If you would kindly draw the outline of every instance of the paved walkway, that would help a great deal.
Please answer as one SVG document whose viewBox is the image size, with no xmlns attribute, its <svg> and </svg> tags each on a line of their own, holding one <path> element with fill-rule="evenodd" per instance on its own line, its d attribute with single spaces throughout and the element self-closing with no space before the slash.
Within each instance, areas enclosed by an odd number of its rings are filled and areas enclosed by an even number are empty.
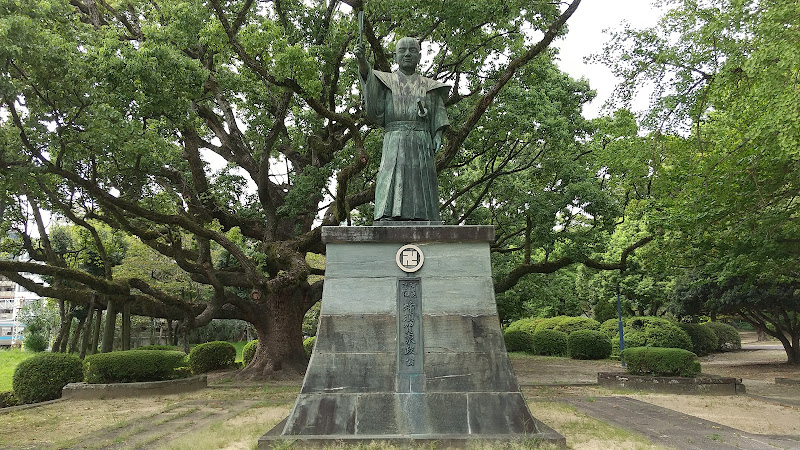
<svg viewBox="0 0 800 450">
<path fill-rule="evenodd" d="M 567 398 L 557 399 L 574 406 L 586 414 L 600 420 L 644 435 L 654 443 L 680 449 L 747 449 L 760 450 L 773 448 L 788 449 L 800 449 L 800 436 L 771 436 L 751 434 L 699 418 L 626 397 L 598 397 L 591 399 Z"/>
</svg>

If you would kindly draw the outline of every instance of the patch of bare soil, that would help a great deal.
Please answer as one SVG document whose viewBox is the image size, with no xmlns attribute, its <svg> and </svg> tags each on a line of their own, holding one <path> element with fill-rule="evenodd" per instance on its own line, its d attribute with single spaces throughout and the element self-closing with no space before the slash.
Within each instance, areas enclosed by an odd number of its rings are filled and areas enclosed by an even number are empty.
<svg viewBox="0 0 800 450">
<path fill-rule="evenodd" d="M 565 397 L 579 397 L 588 398 L 613 395 L 624 395 L 659 406 L 714 422 L 747 432 L 756 434 L 800 436 L 800 386 L 774 383 L 776 378 L 800 379 L 800 367 L 786 365 L 786 353 L 777 341 L 756 342 L 755 333 L 742 333 L 743 350 L 716 354 L 700 358 L 703 371 L 707 375 L 741 378 L 749 395 L 739 396 L 712 396 L 622 393 L 594 386 L 580 386 L 580 384 L 596 382 L 597 372 L 625 371 L 618 361 L 581 361 L 564 358 L 534 356 L 515 354 L 511 356 L 512 366 L 526 397 L 535 403 L 549 399 L 554 400 Z M 546 422 L 548 417 L 539 417 Z"/>
</svg>

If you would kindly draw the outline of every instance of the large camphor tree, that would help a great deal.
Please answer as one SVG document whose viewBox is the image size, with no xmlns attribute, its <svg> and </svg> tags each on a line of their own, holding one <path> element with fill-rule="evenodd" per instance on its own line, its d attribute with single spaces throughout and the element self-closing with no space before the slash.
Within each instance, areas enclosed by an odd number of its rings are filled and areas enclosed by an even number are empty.
<svg viewBox="0 0 800 450">
<path fill-rule="evenodd" d="M 581 1 L 567 3 L 395 1 L 137 1 L 87 0 L 23 2 L 0 0 L 0 205 L 6 254 L 27 254 L 31 262 L 0 260 L 0 272 L 39 294 L 105 310 L 112 324 L 117 311 L 181 320 L 189 327 L 202 326 L 214 318 L 238 318 L 254 324 L 261 345 L 243 376 L 293 376 L 304 371 L 307 360 L 300 343 L 303 314 L 321 297 L 321 271 L 307 262 L 308 253 L 323 253 L 321 225 L 368 224 L 382 137 L 365 123 L 351 50 L 359 36 L 356 10 L 365 11 L 363 35 L 377 69 L 390 70 L 392 40 L 403 35 L 418 36 L 429 50 L 422 65 L 426 76 L 454 85 L 448 104 L 452 126 L 437 158 L 446 224 L 492 223 L 498 226 L 496 249 L 510 269 L 498 283 L 498 293 L 507 290 L 526 274 L 552 271 L 578 261 L 614 269 L 625 263 L 593 262 L 581 247 L 612 227 L 619 212 L 618 198 L 605 190 L 583 139 L 594 127 L 580 116 L 581 105 L 593 95 L 585 82 L 572 80 L 555 67 L 551 45 Z M 143 271 L 116 269 L 103 235 L 107 228 L 136 238 L 161 257 L 173 262 L 193 288 L 180 290 Z M 94 256 L 94 270 L 82 270 L 54 247 L 47 230 L 52 218 L 84 229 Z M 53 280 L 46 286 L 36 284 L 23 274 L 36 273 Z"/>
</svg>

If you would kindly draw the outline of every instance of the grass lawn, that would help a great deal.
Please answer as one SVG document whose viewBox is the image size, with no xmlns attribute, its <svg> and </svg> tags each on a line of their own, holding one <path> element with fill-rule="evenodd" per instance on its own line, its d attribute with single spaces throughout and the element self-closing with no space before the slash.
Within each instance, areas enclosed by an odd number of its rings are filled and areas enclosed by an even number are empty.
<svg viewBox="0 0 800 450">
<path fill-rule="evenodd" d="M 5 391 L 10 391 L 12 388 L 12 379 L 14 371 L 18 364 L 34 355 L 36 353 L 23 351 L 16 349 L 8 349 L 6 350 L 0 350 L 0 392 Z"/>
</svg>

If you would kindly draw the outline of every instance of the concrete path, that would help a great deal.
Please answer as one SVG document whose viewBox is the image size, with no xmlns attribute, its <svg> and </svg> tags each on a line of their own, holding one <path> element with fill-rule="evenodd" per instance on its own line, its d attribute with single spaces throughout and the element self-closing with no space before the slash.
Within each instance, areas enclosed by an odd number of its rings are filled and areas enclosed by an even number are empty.
<svg viewBox="0 0 800 450">
<path fill-rule="evenodd" d="M 624 397 L 598 397 L 593 399 L 563 398 L 558 400 L 573 405 L 580 411 L 592 417 L 625 429 L 640 433 L 656 444 L 681 449 L 695 449 L 712 450 L 721 449 L 748 449 L 759 450 L 776 448 L 785 449 L 800 449 L 800 436 L 771 436 L 751 434 L 712 422 L 640 401 Z"/>
</svg>

